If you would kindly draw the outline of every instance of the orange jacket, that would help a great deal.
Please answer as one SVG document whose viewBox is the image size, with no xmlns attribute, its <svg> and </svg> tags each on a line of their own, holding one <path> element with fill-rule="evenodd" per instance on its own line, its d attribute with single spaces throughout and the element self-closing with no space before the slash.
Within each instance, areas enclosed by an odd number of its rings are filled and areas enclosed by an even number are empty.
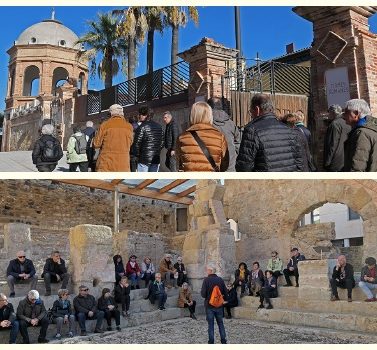
<svg viewBox="0 0 377 350">
<path fill-rule="evenodd" d="M 113 116 L 101 124 L 93 140 L 93 146 L 96 148 L 100 148 L 100 153 L 96 165 L 96 171 L 100 172 L 119 171 L 130 172 L 130 150 L 133 140 L 133 130 L 132 125 L 121 116 Z"/>
<path fill-rule="evenodd" d="M 208 171 L 213 172 L 214 170 L 194 138 L 190 132 L 191 131 L 196 131 L 198 135 L 206 146 L 210 154 L 220 169 L 220 171 L 225 171 L 228 169 L 229 161 L 229 154 L 226 140 L 224 135 L 210 124 L 199 123 L 192 126 L 179 136 L 177 147 L 177 156 L 179 163 L 179 170 L 188 171 Z"/>
</svg>

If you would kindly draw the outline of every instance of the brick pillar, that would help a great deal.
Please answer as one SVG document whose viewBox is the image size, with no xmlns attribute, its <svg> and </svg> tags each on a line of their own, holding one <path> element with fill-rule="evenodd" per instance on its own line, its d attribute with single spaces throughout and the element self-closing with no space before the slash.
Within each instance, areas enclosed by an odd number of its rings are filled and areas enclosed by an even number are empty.
<svg viewBox="0 0 377 350">
<path fill-rule="evenodd" d="M 311 85 L 314 120 L 312 122 L 315 145 L 315 156 L 318 166 L 322 170 L 323 160 L 323 143 L 327 125 L 324 120 L 327 116 L 327 110 L 330 104 L 337 103 L 343 107 L 346 100 L 356 98 L 365 99 L 371 106 L 373 114 L 377 114 L 377 93 L 374 86 L 377 82 L 376 71 L 377 58 L 375 54 L 377 45 L 376 35 L 369 32 L 368 18 L 377 12 L 377 7 L 355 6 L 309 6 L 298 6 L 293 9 L 294 12 L 313 23 L 313 41 L 311 51 Z"/>
<path fill-rule="evenodd" d="M 190 63 L 189 101 L 190 107 L 196 100 L 206 100 L 211 97 L 222 97 L 223 95 L 221 78 L 227 70 L 227 63 L 231 60 L 236 58 L 238 50 L 227 48 L 211 39 L 207 38 L 203 38 L 200 43 L 181 53 L 179 55 L 182 59 Z"/>
</svg>

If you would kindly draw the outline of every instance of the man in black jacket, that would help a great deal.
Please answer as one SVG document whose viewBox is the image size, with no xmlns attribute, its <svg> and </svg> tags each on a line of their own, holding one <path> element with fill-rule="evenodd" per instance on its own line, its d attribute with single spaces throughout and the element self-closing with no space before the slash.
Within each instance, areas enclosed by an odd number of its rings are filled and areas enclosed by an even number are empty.
<svg viewBox="0 0 377 350">
<path fill-rule="evenodd" d="M 274 107 L 270 97 L 264 94 L 255 94 L 251 100 L 250 112 L 253 119 L 245 128 L 243 134 L 240 149 L 236 163 L 236 171 L 242 172 L 261 171 L 283 171 L 287 172 L 300 171 L 304 171 L 303 156 L 303 151 L 300 145 L 299 137 L 296 132 L 277 120 L 274 111 Z"/>
<path fill-rule="evenodd" d="M 97 305 L 96 301 L 94 297 L 88 293 L 89 288 L 83 285 L 79 286 L 79 294 L 74 298 L 73 303 L 78 321 L 81 331 L 81 336 L 86 336 L 86 324 L 85 326 L 86 319 L 97 319 L 96 326 L 94 332 L 97 333 L 103 333 L 102 328 L 102 324 L 104 317 L 104 312 L 97 310 Z"/>
<path fill-rule="evenodd" d="M 352 265 L 346 262 L 346 258 L 344 255 L 340 255 L 337 260 L 337 263 L 333 270 L 332 278 L 330 279 L 330 283 L 332 291 L 331 301 L 338 301 L 339 299 L 337 288 L 338 287 L 345 289 L 347 289 L 348 298 L 348 302 L 352 302 L 352 290 L 355 286 L 354 274 L 354 270 Z"/>
<path fill-rule="evenodd" d="M 10 328 L 10 333 L 9 344 L 15 344 L 17 336 L 19 329 L 19 322 L 17 321 L 15 312 L 12 304 L 8 302 L 6 295 L 0 292 L 0 330 L 9 330 Z"/>
<path fill-rule="evenodd" d="M 32 261 L 26 258 L 25 251 L 18 251 L 16 259 L 10 261 L 7 270 L 7 282 L 9 287 L 10 293 L 9 297 L 15 297 L 15 292 L 14 288 L 16 283 L 30 283 L 30 289 L 36 289 L 38 278 Z"/>
<path fill-rule="evenodd" d="M 46 292 L 45 296 L 51 295 L 51 283 L 58 283 L 62 281 L 61 289 L 66 289 L 68 284 L 70 275 L 68 274 L 66 269 L 65 262 L 60 256 L 60 251 L 53 251 L 50 258 L 46 259 L 46 263 L 45 263 L 42 275 L 45 284 Z"/>
<path fill-rule="evenodd" d="M 151 120 L 152 118 L 152 114 L 147 107 L 141 107 L 139 110 L 140 119 L 142 122 L 140 126 L 136 130 L 132 150 L 133 155 L 138 158 L 137 172 L 158 172 L 160 163 L 160 153 L 163 146 L 163 130 L 161 125 Z"/>
<path fill-rule="evenodd" d="M 335 172 L 342 171 L 344 164 L 344 144 L 348 137 L 348 135 L 351 130 L 351 126 L 347 125 L 343 117 L 342 111 L 342 107 L 338 105 L 333 105 L 329 107 L 329 117 L 332 121 L 328 127 L 326 133 L 324 147 L 324 166 L 327 171 Z"/>
<path fill-rule="evenodd" d="M 163 120 L 166 125 L 164 136 L 164 146 L 167 150 L 166 155 L 166 159 L 165 164 L 168 169 L 173 172 L 177 172 L 177 166 L 175 154 L 176 142 L 178 138 L 179 134 L 178 126 L 170 112 L 165 112 L 163 115 Z"/>
<path fill-rule="evenodd" d="M 284 285 L 284 287 L 288 287 L 292 286 L 291 279 L 290 281 L 290 276 L 293 275 L 295 276 L 296 286 L 297 287 L 299 287 L 299 279 L 298 262 L 301 261 L 305 260 L 305 256 L 300 254 L 298 250 L 298 248 L 292 248 L 291 251 L 291 257 L 287 265 L 287 268 L 283 270 L 283 273 L 285 277 L 286 281 L 286 285 Z"/>
<path fill-rule="evenodd" d="M 216 319 L 217 324 L 219 328 L 219 331 L 222 345 L 227 343 L 225 327 L 223 322 L 224 310 L 224 306 L 216 307 L 209 304 L 209 303 L 213 289 L 214 289 L 217 285 L 224 299 L 224 305 L 227 301 L 227 290 L 223 279 L 215 274 L 216 270 L 214 267 L 208 265 L 207 270 L 208 277 L 204 278 L 201 290 L 201 296 L 206 299 L 204 303 L 206 310 L 206 317 L 208 324 L 208 334 L 209 338 L 208 343 L 210 344 L 214 344 L 214 319 Z"/>
</svg>

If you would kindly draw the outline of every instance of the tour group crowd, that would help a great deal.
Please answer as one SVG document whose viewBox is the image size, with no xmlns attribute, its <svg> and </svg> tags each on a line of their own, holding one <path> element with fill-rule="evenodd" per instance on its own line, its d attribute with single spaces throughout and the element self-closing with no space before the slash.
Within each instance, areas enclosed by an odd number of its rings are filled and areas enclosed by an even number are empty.
<svg viewBox="0 0 377 350">
<path fill-rule="evenodd" d="M 67 143 L 67 161 L 70 171 L 95 171 L 99 172 L 120 171 L 157 172 L 160 168 L 162 148 L 166 148 L 165 165 L 169 171 L 235 171 L 240 172 L 263 171 L 317 171 L 312 154 L 313 146 L 310 130 L 304 125 L 305 117 L 302 112 L 290 113 L 280 117 L 276 115 L 273 103 L 268 95 L 258 93 L 252 97 L 249 113 L 252 121 L 244 127 L 241 138 L 239 129 L 223 109 L 222 100 L 218 98 L 212 98 L 205 102 L 197 102 L 192 105 L 190 116 L 190 127 L 181 134 L 179 124 L 170 111 L 163 114 L 164 128 L 153 119 L 153 111 L 146 106 L 140 107 L 138 117 L 134 120 L 124 116 L 123 108 L 116 104 L 109 108 L 108 116 L 95 131 L 92 121 L 87 121 L 85 129 L 81 130 L 79 126 L 73 126 L 73 133 Z M 373 117 L 366 101 L 361 99 L 353 99 L 346 102 L 345 106 L 333 105 L 328 109 L 329 123 L 325 137 L 324 152 L 324 167 L 326 171 L 377 171 L 377 119 Z M 32 154 L 33 162 L 39 171 L 53 171 L 63 156 L 62 148 L 54 133 L 54 126 L 46 123 L 41 129 L 41 137 L 36 141 Z"/>
<path fill-rule="evenodd" d="M 101 297 L 97 300 L 89 292 L 89 286 L 80 285 L 72 303 L 69 299 L 68 283 L 70 278 L 65 262 L 58 251 L 54 251 L 46 261 L 42 275 L 46 288 L 45 296 L 51 296 L 51 283 L 61 283 L 61 287 L 51 309 L 47 310 L 36 288 L 38 279 L 32 260 L 27 259 L 24 251 L 18 251 L 16 259 L 10 261 L 7 271 L 7 280 L 10 292 L 9 298 L 15 298 L 15 284 L 28 283 L 31 287 L 25 298 L 19 302 L 16 311 L 4 293 L 0 293 L 0 330 L 9 330 L 9 343 L 16 343 L 18 332 L 20 332 L 24 343 L 30 343 L 28 327 L 40 327 L 38 343 L 50 342 L 46 337 L 49 324 L 56 324 L 56 340 L 62 339 L 62 324 L 67 324 L 69 337 L 87 335 L 86 320 L 96 320 L 95 333 L 103 333 L 102 326 L 103 320 L 106 319 L 108 331 L 112 331 L 111 319 L 115 320 L 116 330 L 120 331 L 120 317 L 130 317 L 130 292 L 134 289 L 146 288 L 148 292 L 145 296 L 153 305 L 157 302 L 159 310 L 164 311 L 167 298 L 167 289 L 179 288 L 177 307 L 188 309 L 191 318 L 195 320 L 196 301 L 189 285 L 189 278 L 181 256 L 173 263 L 171 254 L 165 254 L 158 265 L 154 265 L 150 257 L 145 257 L 140 265 L 136 255 L 131 255 L 125 265 L 121 255 L 114 255 L 115 284 L 112 291 L 108 288 L 103 288 Z M 278 297 L 278 278 L 284 275 L 286 283 L 283 287 L 293 287 L 290 276 L 294 276 L 295 287 L 299 287 L 299 262 L 305 260 L 305 256 L 299 253 L 298 248 L 291 248 L 291 256 L 285 269 L 283 262 L 276 251 L 272 252 L 264 272 L 257 261 L 253 262 L 250 271 L 245 262 L 241 262 L 235 272 L 233 280 L 226 284 L 222 278 L 216 274 L 216 268 L 210 265 L 206 267 L 208 276 L 204 278 L 201 290 L 208 324 L 208 343 L 213 344 L 215 339 L 214 332 L 214 322 L 216 319 L 222 344 L 227 344 L 227 337 L 223 320 L 225 308 L 225 318 L 232 318 L 231 309 L 239 304 L 237 289 L 240 288 L 240 297 L 247 295 L 259 298 L 260 304 L 258 308 L 273 309 L 271 299 Z M 347 301 L 352 303 L 352 290 L 355 286 L 353 265 L 347 263 L 345 255 L 339 255 L 329 282 L 332 290 L 331 301 L 339 300 L 338 287 L 347 289 Z M 377 280 L 375 257 L 368 257 L 362 270 L 359 286 L 367 298 L 364 302 L 376 302 Z M 76 335 L 76 321 L 77 321 L 81 332 Z M 122 311 L 117 308 L 119 303 Z"/>
</svg>

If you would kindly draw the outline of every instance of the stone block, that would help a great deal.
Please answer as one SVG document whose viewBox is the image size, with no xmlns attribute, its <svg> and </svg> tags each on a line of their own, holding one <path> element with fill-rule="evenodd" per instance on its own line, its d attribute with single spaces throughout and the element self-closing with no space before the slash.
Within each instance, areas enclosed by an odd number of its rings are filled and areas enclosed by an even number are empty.
<svg viewBox="0 0 377 350">
<path fill-rule="evenodd" d="M 201 235 L 198 233 L 191 233 L 190 231 L 190 233 L 186 235 L 183 246 L 183 255 L 189 255 L 184 252 L 191 250 L 200 249 L 202 248 L 202 235 Z M 186 258 L 184 261 L 186 262 Z"/>
<path fill-rule="evenodd" d="M 302 286 L 300 284 L 298 295 L 300 299 L 305 298 L 303 299 L 308 299 L 310 298 L 316 300 L 328 300 L 330 297 L 330 288 L 318 288 L 314 287 Z"/>
<path fill-rule="evenodd" d="M 214 217 L 215 223 L 217 223 L 225 225 L 227 224 L 227 220 L 225 214 L 223 205 L 222 201 L 213 199 L 212 198 L 209 202 L 209 206 L 210 206 L 213 217 Z"/>
<path fill-rule="evenodd" d="M 22 223 L 10 223 L 4 225 L 4 249 L 6 252 L 9 259 L 16 259 L 16 253 L 21 250 L 25 250 L 26 256 L 30 259 L 32 259 L 32 240 L 31 235 L 30 226 Z"/>
<path fill-rule="evenodd" d="M 202 201 L 194 200 L 193 204 L 189 206 L 189 214 L 192 216 L 198 217 L 203 216 L 209 216 L 213 214 L 209 205 L 209 201 Z"/>
<path fill-rule="evenodd" d="M 197 184 L 197 188 L 196 193 L 195 195 L 197 200 L 202 201 L 208 201 L 212 199 L 220 201 L 222 201 L 224 196 L 225 191 L 225 187 L 216 183 L 217 182 L 214 183 L 210 180 L 201 180 L 205 182 L 200 182 Z"/>
<path fill-rule="evenodd" d="M 198 230 L 204 230 L 208 229 L 208 227 L 216 223 L 213 216 L 211 215 L 208 216 L 204 216 L 193 218 L 193 220 L 196 220 Z"/>
<path fill-rule="evenodd" d="M 315 275 L 319 274 L 326 275 L 328 274 L 328 264 L 327 260 L 306 260 L 304 261 L 300 261 L 298 265 L 300 276 L 309 275 Z"/>
</svg>

